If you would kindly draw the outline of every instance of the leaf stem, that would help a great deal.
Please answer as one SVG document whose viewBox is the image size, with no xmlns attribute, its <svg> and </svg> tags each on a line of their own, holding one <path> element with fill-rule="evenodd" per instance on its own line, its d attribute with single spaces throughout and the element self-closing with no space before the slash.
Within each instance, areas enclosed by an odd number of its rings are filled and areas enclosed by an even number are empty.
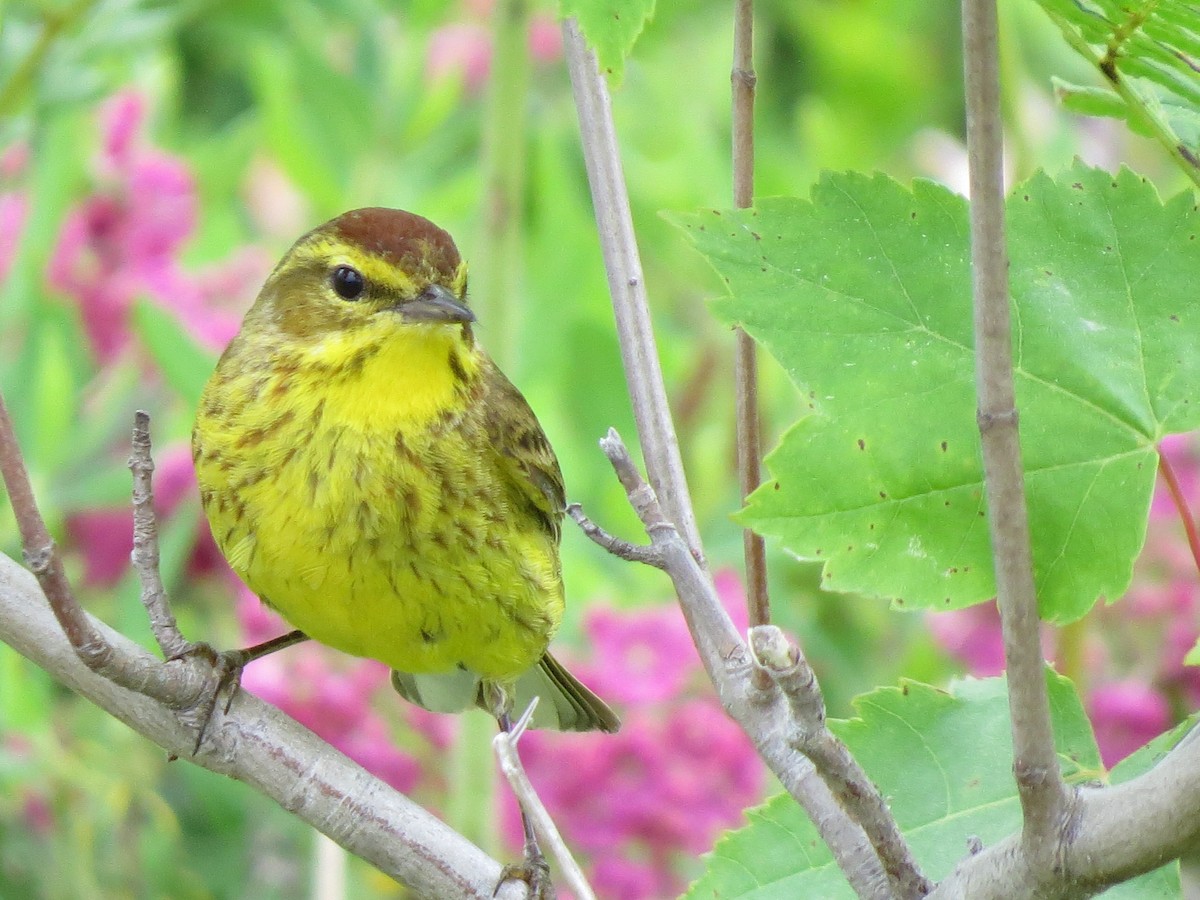
<svg viewBox="0 0 1200 900">
<path fill-rule="evenodd" d="M 1009 702 L 1013 728 L 1014 768 L 1023 814 L 1022 846 L 1036 869 L 1048 873 L 1053 871 L 1057 841 L 1070 801 L 1058 764 L 1050 716 L 1030 543 L 1013 376 L 1007 251 L 1004 227 L 1003 159 L 998 67 L 998 34 L 996 0 L 963 0 L 963 43 L 966 84 L 966 112 L 971 204 L 970 215 L 978 412 L 992 548 L 1009 683 Z"/>
<path fill-rule="evenodd" d="M 1200 535 L 1197 531 L 1197 526 L 1172 465 L 1160 445 L 1158 449 L 1159 461 L 1159 470 L 1167 486 L 1184 528 L 1190 550 L 1198 570 L 1200 572 Z"/>
</svg>

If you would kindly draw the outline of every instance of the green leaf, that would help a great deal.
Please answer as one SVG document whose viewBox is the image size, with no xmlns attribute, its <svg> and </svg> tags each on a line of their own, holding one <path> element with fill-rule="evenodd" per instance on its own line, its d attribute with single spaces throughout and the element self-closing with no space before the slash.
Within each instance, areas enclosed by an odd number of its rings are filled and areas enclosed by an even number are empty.
<svg viewBox="0 0 1200 900">
<path fill-rule="evenodd" d="M 1144 123 L 1137 119 L 1129 123 L 1127 117 L 1128 107 L 1118 94 L 1106 88 L 1078 85 L 1056 78 L 1051 78 L 1056 98 L 1065 108 L 1080 115 L 1125 119 L 1130 126 L 1141 133 L 1145 133 Z"/>
<path fill-rule="evenodd" d="M 629 55 L 635 42 L 654 12 L 655 0 L 561 0 L 561 10 L 563 18 L 576 17 L 589 44 L 595 52 L 601 69 L 619 84 L 622 77 L 625 58 Z"/>
<path fill-rule="evenodd" d="M 168 311 L 149 301 L 139 300 L 134 304 L 132 321 L 135 332 L 151 355 L 171 387 L 194 409 L 198 404 L 204 385 L 215 367 L 216 357 L 197 343 L 186 331 L 181 323 Z"/>
<path fill-rule="evenodd" d="M 1200 65 L 1200 40 L 1194 5 L 1185 3 L 1145 3 L 1132 5 L 1120 0 L 1038 0 L 1039 4 L 1059 28 L 1068 44 L 1096 69 L 1117 104 L 1092 105 L 1096 97 L 1071 97 L 1082 104 L 1067 106 L 1090 115 L 1109 115 L 1127 120 L 1134 129 L 1157 139 L 1191 178 L 1200 184 L 1200 81 L 1195 74 Z"/>
<path fill-rule="evenodd" d="M 683 215 L 677 219 L 726 281 L 732 296 L 714 304 L 718 317 L 743 326 L 782 363 L 802 392 L 806 413 L 767 460 L 773 478 L 752 495 L 741 521 L 782 541 L 798 557 L 825 562 L 821 583 L 828 589 L 885 597 L 900 605 L 951 609 L 984 601 L 995 593 L 984 504 L 975 397 L 966 202 L 940 186 L 918 181 L 910 191 L 884 176 L 824 176 L 809 201 L 770 199 L 754 210 Z M 1116 599 L 1126 590 L 1144 535 L 1161 436 L 1200 427 L 1199 312 L 1192 299 L 1200 258 L 1192 201 L 1183 195 L 1163 206 L 1150 185 L 1128 171 L 1116 177 L 1078 164 L 1055 180 L 1040 173 L 1015 190 L 1008 203 L 1016 387 L 1038 594 L 1044 618 L 1068 622 L 1084 614 L 1100 595 Z"/>
<path fill-rule="evenodd" d="M 898 823 L 926 875 L 936 880 L 945 877 L 966 851 L 969 838 L 979 838 L 986 847 L 1020 829 L 1020 806 L 1011 772 L 1012 760 L 1006 681 L 1001 678 L 957 681 L 946 692 L 917 682 L 903 682 L 899 688 L 880 688 L 853 701 L 859 719 L 829 722 L 887 799 Z M 780 795 L 746 814 L 750 824 L 721 838 L 709 858 L 707 871 L 690 889 L 686 897 L 767 900 L 801 897 L 848 898 L 855 897 L 808 817 L 789 795 Z M 1047 676 L 1058 755 L 1065 779 L 1074 784 L 1098 779 L 1104 773 L 1090 725 L 1070 681 L 1048 670 Z"/>
<path fill-rule="evenodd" d="M 1198 640 L 1196 644 L 1186 655 L 1184 660 L 1184 664 L 1190 666 L 1200 666 L 1200 640 Z"/>
</svg>

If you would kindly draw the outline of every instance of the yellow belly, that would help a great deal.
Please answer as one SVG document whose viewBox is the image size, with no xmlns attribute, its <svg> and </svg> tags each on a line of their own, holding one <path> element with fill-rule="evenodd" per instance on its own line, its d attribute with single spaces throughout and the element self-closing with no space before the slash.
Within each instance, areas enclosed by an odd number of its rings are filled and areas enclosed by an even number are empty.
<svg viewBox="0 0 1200 900">
<path fill-rule="evenodd" d="M 563 599 L 556 543 L 523 512 L 510 510 L 491 447 L 469 446 L 461 430 L 429 428 L 376 405 L 360 410 L 349 404 L 317 404 L 287 397 L 295 405 L 281 414 L 280 399 L 271 404 L 269 386 L 249 395 L 203 406 L 195 456 L 202 497 L 217 541 L 233 568 L 255 593 L 313 639 L 355 655 L 373 658 L 406 673 L 433 673 L 464 667 L 489 679 L 509 681 L 538 662 L 562 617 Z M 252 428 L 253 422 L 284 416 L 284 427 Z"/>
</svg>

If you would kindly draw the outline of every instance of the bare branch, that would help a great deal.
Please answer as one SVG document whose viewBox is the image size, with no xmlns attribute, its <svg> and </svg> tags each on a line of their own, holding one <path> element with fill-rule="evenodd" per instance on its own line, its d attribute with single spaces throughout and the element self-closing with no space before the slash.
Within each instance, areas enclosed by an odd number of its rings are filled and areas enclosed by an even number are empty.
<svg viewBox="0 0 1200 900">
<path fill-rule="evenodd" d="M 203 688 L 200 678 L 186 678 L 175 672 L 167 673 L 158 665 L 141 659 L 114 653 L 113 648 L 79 605 L 67 580 L 58 554 L 37 506 L 4 399 L 0 394 L 0 468 L 22 539 L 25 562 L 36 577 L 62 631 L 81 660 L 90 668 L 122 686 L 137 690 L 165 703 L 180 706 L 196 700 Z"/>
<path fill-rule="evenodd" d="M 502 772 L 508 781 L 521 807 L 530 819 L 541 842 L 547 846 L 558 863 L 562 876 L 578 900 L 596 900 L 596 896 L 570 851 L 528 777 L 519 758 L 518 743 L 530 720 L 538 700 L 537 696 L 509 733 L 500 731 L 493 739 L 493 747 Z"/>
<path fill-rule="evenodd" d="M 386 874 L 412 887 L 419 896 L 489 899 L 500 875 L 501 865 L 398 792 L 371 775 L 279 711 L 243 691 L 233 701 L 231 714 L 217 721 L 199 754 L 191 758 L 195 732 L 181 722 L 176 711 L 151 697 L 123 687 L 84 665 L 68 642 L 31 574 L 0 554 L 0 639 L 68 686 L 169 752 L 252 786 Z M 201 665 L 181 662 L 163 663 L 132 642 L 81 612 L 88 626 L 108 646 L 122 671 L 166 672 L 172 678 L 182 675 L 202 688 L 205 682 Z M 505 883 L 497 896 L 512 900 L 525 896 L 520 884 Z"/>
<path fill-rule="evenodd" d="M 574 18 L 563 21 L 565 52 L 580 123 L 582 143 L 595 214 L 614 310 L 628 388 L 651 483 L 663 499 L 672 521 L 677 522 L 690 546 L 700 553 L 699 534 L 669 408 L 650 317 L 639 252 L 637 247 L 611 112 L 611 99 L 593 53 L 588 48 Z"/>
<path fill-rule="evenodd" d="M 612 554 L 627 561 L 641 563 L 660 569 L 665 569 L 665 564 L 660 554 L 652 546 L 636 545 L 612 535 L 595 523 L 584 513 L 580 504 L 572 503 L 567 506 L 566 511 L 588 538 Z"/>
<path fill-rule="evenodd" d="M 866 832 L 899 898 L 918 900 L 928 894 L 933 885 L 920 871 L 884 798 L 841 740 L 827 728 L 823 696 L 815 674 L 799 647 L 789 641 L 776 626 L 764 625 L 750 628 L 750 646 L 754 660 L 781 689 L 791 709 L 794 726 L 793 745 L 810 760 L 843 807 Z"/>
<path fill-rule="evenodd" d="M 1200 845 L 1200 749 L 1200 740 L 1187 740 L 1198 732 L 1194 729 L 1154 769 L 1133 780 L 1113 787 L 1080 789 L 1075 812 L 1057 856 L 1058 869 L 1050 873 L 1040 868 L 1037 856 L 1031 856 L 1021 835 L 1016 835 L 963 860 L 929 897 L 939 900 L 1069 900 L 1098 893 L 1105 888 L 1154 869 Z"/>
<path fill-rule="evenodd" d="M 753 0 L 735 0 L 734 35 L 734 56 L 731 74 L 732 96 L 732 152 L 734 205 L 739 208 L 751 207 L 754 195 L 754 109 L 756 78 L 753 61 Z M 762 445 L 759 402 L 757 348 L 753 340 L 740 327 L 735 330 L 735 410 L 739 480 L 742 497 L 747 497 L 762 481 L 761 467 Z M 743 537 L 749 622 L 752 626 L 766 624 L 770 619 L 765 543 L 761 536 L 746 527 Z"/>
<path fill-rule="evenodd" d="M 157 519 L 153 506 L 153 491 L 152 478 L 155 467 L 152 456 L 149 416 L 145 411 L 138 411 L 135 416 L 129 467 L 133 475 L 133 506 L 134 514 L 132 564 L 139 577 L 142 603 L 146 610 L 151 628 L 160 649 L 166 659 L 178 657 L 189 645 L 180 632 L 169 603 L 159 570 L 159 553 Z"/>
<path fill-rule="evenodd" d="M 619 435 L 612 429 L 600 445 L 609 458 L 653 544 L 662 555 L 680 601 L 680 605 L 703 664 L 728 714 L 738 722 L 770 769 L 807 813 L 859 897 L 880 900 L 894 896 L 886 875 L 863 830 L 844 811 L 808 759 L 792 746 L 795 728 L 787 702 L 778 690 L 765 691 L 755 686 L 749 652 L 721 604 L 711 580 L 673 526 L 666 520 L 653 489 L 642 479 Z"/>
<path fill-rule="evenodd" d="M 1008 675 L 1010 712 L 1013 727 L 1014 769 L 1023 811 L 1024 848 L 1034 866 L 1050 871 L 1056 863 L 1057 839 L 1071 804 L 1055 752 L 1041 643 L 1025 499 L 1012 369 L 1007 251 L 1004 230 L 1003 159 L 998 66 L 998 34 L 995 0 L 963 0 L 963 33 L 971 199 L 970 212 L 978 404 L 988 515 Z"/>
</svg>

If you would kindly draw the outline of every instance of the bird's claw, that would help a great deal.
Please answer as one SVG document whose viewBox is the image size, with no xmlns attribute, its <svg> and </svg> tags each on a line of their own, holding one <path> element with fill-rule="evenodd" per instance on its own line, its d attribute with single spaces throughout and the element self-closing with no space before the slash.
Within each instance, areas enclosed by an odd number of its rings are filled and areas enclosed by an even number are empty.
<svg viewBox="0 0 1200 900">
<path fill-rule="evenodd" d="M 525 882 L 529 886 L 528 900 L 555 900 L 556 892 L 550 876 L 549 864 L 538 848 L 526 847 L 525 857 L 520 864 L 508 864 L 504 868 L 493 892 L 493 898 L 506 881 L 516 880 Z"/>
<path fill-rule="evenodd" d="M 189 711 L 196 724 L 197 736 L 192 752 L 193 756 L 197 754 L 204 740 L 215 713 L 218 700 L 223 691 L 227 695 L 222 712 L 227 714 L 241 686 L 242 671 L 247 661 L 245 651 L 240 650 L 218 651 L 206 642 L 190 643 L 186 648 L 170 657 L 169 661 L 201 658 L 211 666 L 210 679 L 196 705 Z"/>
</svg>

